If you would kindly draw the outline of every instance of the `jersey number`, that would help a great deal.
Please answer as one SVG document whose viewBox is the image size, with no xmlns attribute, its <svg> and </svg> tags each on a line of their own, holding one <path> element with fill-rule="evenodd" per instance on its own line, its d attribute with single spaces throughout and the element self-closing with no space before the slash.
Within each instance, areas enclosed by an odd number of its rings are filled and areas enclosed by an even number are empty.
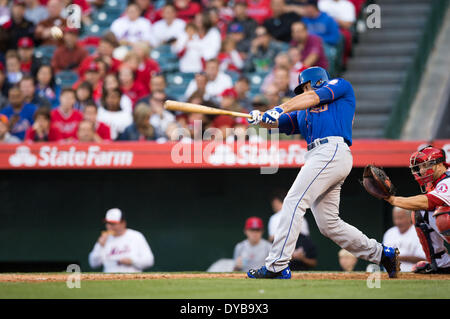
<svg viewBox="0 0 450 319">
<path fill-rule="evenodd" d="M 325 105 L 321 105 L 310 109 L 310 112 L 314 113 L 318 113 L 323 112 L 328 110 L 328 104 L 323 104 Z"/>
</svg>

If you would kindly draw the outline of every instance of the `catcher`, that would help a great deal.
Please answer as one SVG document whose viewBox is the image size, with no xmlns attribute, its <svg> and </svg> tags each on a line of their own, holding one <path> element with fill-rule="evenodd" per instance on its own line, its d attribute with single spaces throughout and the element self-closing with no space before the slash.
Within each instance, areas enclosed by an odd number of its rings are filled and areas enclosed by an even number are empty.
<svg viewBox="0 0 450 319">
<path fill-rule="evenodd" d="M 429 145 L 410 155 L 410 166 L 409 166 L 414 177 L 420 186 L 422 194 L 416 196 L 406 197 L 395 196 L 395 189 L 390 180 L 383 170 L 377 167 L 370 165 L 365 168 L 362 182 L 367 191 L 374 196 L 385 200 L 394 206 L 413 211 L 412 217 L 415 228 L 428 261 L 416 264 L 413 271 L 417 273 L 450 273 L 450 257 L 443 241 L 450 242 L 450 174 L 449 166 L 446 161 L 446 155 L 444 150 Z"/>
</svg>

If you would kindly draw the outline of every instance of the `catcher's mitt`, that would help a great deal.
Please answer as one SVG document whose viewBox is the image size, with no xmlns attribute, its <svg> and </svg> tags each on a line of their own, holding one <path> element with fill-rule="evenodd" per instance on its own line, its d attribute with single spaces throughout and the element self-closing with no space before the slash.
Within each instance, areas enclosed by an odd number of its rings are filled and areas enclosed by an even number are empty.
<svg viewBox="0 0 450 319">
<path fill-rule="evenodd" d="M 377 198 L 382 199 L 386 199 L 395 194 L 395 188 L 391 181 L 382 168 L 377 167 L 373 165 L 367 165 L 364 170 L 363 177 L 361 183 L 368 193 Z"/>
</svg>

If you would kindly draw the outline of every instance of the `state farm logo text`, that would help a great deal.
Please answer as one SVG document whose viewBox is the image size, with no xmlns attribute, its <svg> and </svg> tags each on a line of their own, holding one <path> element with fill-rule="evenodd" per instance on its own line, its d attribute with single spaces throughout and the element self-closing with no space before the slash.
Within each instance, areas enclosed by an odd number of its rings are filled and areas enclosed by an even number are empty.
<svg viewBox="0 0 450 319">
<path fill-rule="evenodd" d="M 101 151 L 100 146 L 91 146 L 86 150 L 77 150 L 76 146 L 72 146 L 67 150 L 61 150 L 56 146 L 42 146 L 39 151 L 38 155 L 33 154 L 28 146 L 18 146 L 15 153 L 9 157 L 9 164 L 14 167 L 37 167 L 98 167 L 123 166 L 131 166 L 133 161 L 133 152 L 129 151 Z"/>
</svg>

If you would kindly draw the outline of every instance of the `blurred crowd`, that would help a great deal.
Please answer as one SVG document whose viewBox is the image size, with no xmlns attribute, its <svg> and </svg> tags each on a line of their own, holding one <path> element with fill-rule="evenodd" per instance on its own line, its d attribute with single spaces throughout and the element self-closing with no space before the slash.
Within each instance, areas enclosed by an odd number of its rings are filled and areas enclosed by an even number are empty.
<svg viewBox="0 0 450 319">
<path fill-rule="evenodd" d="M 330 49 L 344 48 L 338 62 L 344 66 L 351 51 L 355 22 L 366 0 L 173 0 L 137 0 L 133 1 L 117 0 L 0 0 L 0 143 L 37 142 L 45 141 L 86 142 L 154 140 L 160 142 L 181 139 L 173 132 L 179 127 L 193 137 L 196 120 L 202 120 L 202 131 L 214 126 L 223 131 L 226 137 L 226 128 L 247 127 L 247 121 L 242 118 L 173 113 L 164 109 L 163 104 L 168 99 L 179 100 L 236 111 L 247 112 L 256 109 L 264 111 L 294 96 L 293 89 L 297 84 L 298 73 L 307 67 L 318 66 L 330 69 L 334 63 L 330 61 Z M 78 5 L 81 18 L 77 22 L 77 10 L 67 10 L 71 4 Z M 53 27 L 63 30 L 63 36 L 59 38 Z M 95 29 L 102 20 L 104 26 L 95 33 Z"/>
</svg>

